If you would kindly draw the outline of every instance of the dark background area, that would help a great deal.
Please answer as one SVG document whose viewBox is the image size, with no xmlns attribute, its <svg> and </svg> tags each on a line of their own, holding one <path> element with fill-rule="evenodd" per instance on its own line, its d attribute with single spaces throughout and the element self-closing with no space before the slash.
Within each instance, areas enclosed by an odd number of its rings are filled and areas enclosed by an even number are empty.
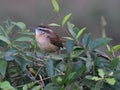
<svg viewBox="0 0 120 90">
<path fill-rule="evenodd" d="M 61 20 L 66 14 L 71 13 L 72 13 L 72 18 L 71 16 L 70 21 L 76 25 L 77 27 L 81 28 L 85 26 L 87 27 L 87 32 L 91 32 L 94 38 L 101 37 L 101 26 L 100 17 L 103 16 L 106 18 L 107 23 L 106 30 L 107 36 L 113 38 L 112 44 L 113 42 L 114 46 L 115 44 L 119 44 L 119 40 L 120 36 L 119 34 L 120 32 L 119 27 L 120 29 L 120 0 L 58 0 L 60 7 Z M 28 26 L 36 26 L 40 24 L 41 23 L 48 24 L 54 22 L 60 23 L 60 20 L 55 12 L 53 12 L 53 8 L 50 0 L 0 0 L 0 24 L 4 23 L 2 22 L 9 18 L 13 20 L 18 22 L 19 21 L 23 22 Z M 59 33 L 64 35 L 65 32 L 60 30 L 55 30 Z"/>
</svg>

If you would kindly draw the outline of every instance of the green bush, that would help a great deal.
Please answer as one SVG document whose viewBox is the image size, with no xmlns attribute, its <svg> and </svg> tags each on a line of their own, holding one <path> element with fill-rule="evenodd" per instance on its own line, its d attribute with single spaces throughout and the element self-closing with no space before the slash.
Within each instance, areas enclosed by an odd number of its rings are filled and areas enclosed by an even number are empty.
<svg viewBox="0 0 120 90">
<path fill-rule="evenodd" d="M 118 45 L 111 47 L 108 45 L 111 40 L 111 39 L 106 37 L 97 39 L 95 40 L 91 40 L 91 34 L 89 33 L 84 33 L 86 29 L 86 27 L 80 29 L 73 24 L 69 22 L 68 21 L 68 20 L 72 14 L 70 13 L 64 17 L 61 23 L 61 26 L 60 24 L 52 23 L 48 25 L 52 26 L 56 26 L 61 28 L 66 31 L 65 32 L 69 33 L 69 37 L 65 37 L 63 38 L 67 39 L 66 43 L 64 47 L 61 51 L 64 50 L 66 51 L 63 53 L 58 54 L 54 53 L 53 54 L 45 55 L 44 59 L 41 59 L 35 56 L 37 55 L 41 55 L 42 53 L 40 49 L 36 49 L 38 48 L 35 41 L 34 36 L 34 32 L 31 32 L 23 22 L 16 22 L 9 20 L 11 19 L 6 20 L 4 24 L 0 26 L 0 89 L 5 90 L 44 90 L 57 90 L 111 90 L 119 90 L 120 84 L 120 70 L 119 72 L 120 64 L 119 56 L 115 56 L 115 53 L 120 49 L 120 45 Z M 56 0 L 52 0 L 53 7 L 55 12 L 59 13 L 59 6 Z M 105 46 L 106 46 L 106 52 L 102 52 L 99 48 Z M 67 29 L 65 29 L 65 25 L 67 21 Z"/>
</svg>

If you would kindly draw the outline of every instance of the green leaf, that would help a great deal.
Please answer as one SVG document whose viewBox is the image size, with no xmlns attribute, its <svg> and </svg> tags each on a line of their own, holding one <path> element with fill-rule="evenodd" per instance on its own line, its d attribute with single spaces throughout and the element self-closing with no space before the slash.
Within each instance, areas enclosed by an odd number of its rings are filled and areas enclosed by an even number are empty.
<svg viewBox="0 0 120 90">
<path fill-rule="evenodd" d="M 59 5 L 57 1 L 58 0 L 51 0 L 52 2 L 53 7 L 55 12 L 59 12 Z"/>
<path fill-rule="evenodd" d="M 85 78 L 88 79 L 92 80 L 93 76 L 89 75 L 86 75 Z"/>
<path fill-rule="evenodd" d="M 73 24 L 72 24 L 69 22 L 67 22 L 67 26 L 69 31 L 73 38 L 77 37 L 76 36 L 75 32 L 73 30 Z"/>
<path fill-rule="evenodd" d="M 115 71 L 113 75 L 115 77 L 119 77 L 120 75 L 120 71 Z"/>
<path fill-rule="evenodd" d="M 60 85 L 61 83 L 62 85 L 63 79 L 59 76 L 58 76 L 55 81 L 56 81 L 56 83 Z"/>
<path fill-rule="evenodd" d="M 6 43 L 0 40 L 0 47 L 6 47 Z"/>
<path fill-rule="evenodd" d="M 56 23 L 53 23 L 49 24 L 49 26 L 60 26 L 60 25 Z"/>
<path fill-rule="evenodd" d="M 74 58 L 80 57 L 78 56 L 84 52 L 84 49 L 80 47 L 75 46 L 77 47 L 75 47 L 74 45 L 74 48 L 71 54 L 71 57 Z"/>
<path fill-rule="evenodd" d="M 76 73 L 77 72 L 73 72 L 71 73 L 66 77 L 65 81 L 68 85 L 72 80 L 72 79 Z"/>
<path fill-rule="evenodd" d="M 86 70 L 86 66 L 84 65 L 83 64 L 80 60 L 77 65 L 75 63 L 74 67 L 75 65 L 75 69 L 73 66 L 74 70 L 76 70 L 77 74 L 75 76 L 76 79 L 80 77 L 82 75 L 83 75 Z M 80 62 L 80 63 L 79 64 L 79 62 Z M 81 63 L 82 63 L 82 64 L 81 65 Z"/>
<path fill-rule="evenodd" d="M 74 45 L 74 41 L 72 40 L 67 40 L 66 44 L 67 52 L 70 53 L 71 53 Z"/>
<path fill-rule="evenodd" d="M 86 29 L 86 27 L 82 28 L 78 33 L 77 32 L 76 39 L 80 39 L 79 38 L 81 35 Z"/>
<path fill-rule="evenodd" d="M 117 68 L 119 62 L 119 58 L 114 58 L 111 63 L 110 66 L 113 71 L 116 67 Z"/>
<path fill-rule="evenodd" d="M 82 40 L 82 45 L 83 43 L 84 48 L 87 48 L 89 43 L 90 43 L 90 38 L 91 34 L 89 33 L 90 34 L 85 34 Z"/>
<path fill-rule="evenodd" d="M 23 90 L 28 90 L 28 89 L 27 85 L 24 85 L 23 88 Z"/>
<path fill-rule="evenodd" d="M 5 22 L 9 28 L 12 24 L 12 23 L 11 19 L 7 19 Z"/>
<path fill-rule="evenodd" d="M 91 51 L 100 47 L 109 43 L 111 40 L 110 38 L 98 38 L 100 39 L 96 39 L 96 40 L 91 42 L 89 45 L 89 51 Z"/>
<path fill-rule="evenodd" d="M 97 81 L 101 80 L 103 79 L 96 76 L 94 76 L 93 75 L 92 80 Z"/>
<path fill-rule="evenodd" d="M 106 78 L 106 82 L 111 85 L 114 85 L 116 81 L 115 78 Z"/>
<path fill-rule="evenodd" d="M 6 70 L 7 66 L 7 62 L 4 60 L 0 60 L 0 72 L 3 78 L 5 77 Z"/>
<path fill-rule="evenodd" d="M 17 24 L 16 24 L 20 29 L 25 30 L 26 29 L 26 25 L 22 22 L 17 22 Z"/>
<path fill-rule="evenodd" d="M 98 73 L 101 78 L 104 78 L 105 73 L 104 72 L 102 69 L 98 69 Z"/>
<path fill-rule="evenodd" d="M 6 37 L 8 40 L 9 38 L 9 37 L 7 33 L 4 28 L 0 25 L 0 31 L 2 31 L 2 35 Z"/>
<path fill-rule="evenodd" d="M 86 54 L 87 56 L 86 67 L 87 70 L 85 71 L 90 72 L 91 68 L 92 70 L 93 63 L 91 54 L 87 51 Z"/>
<path fill-rule="evenodd" d="M 25 84 L 22 89 L 23 90 L 28 90 L 33 87 L 36 83 L 34 82 L 30 82 L 32 83 Z"/>
<path fill-rule="evenodd" d="M 56 86 L 52 83 L 49 83 L 45 86 L 44 90 L 62 90 L 60 88 Z"/>
<path fill-rule="evenodd" d="M 107 44 L 106 47 L 108 52 L 111 53 L 111 46 Z"/>
<path fill-rule="evenodd" d="M 63 60 L 63 57 L 60 55 L 55 54 L 51 54 L 47 57 L 49 57 L 54 60 L 58 61 L 59 60 Z"/>
<path fill-rule="evenodd" d="M 5 81 L 1 83 L 0 88 L 3 90 L 17 90 L 13 87 L 12 87 L 8 81 Z"/>
<path fill-rule="evenodd" d="M 8 44 L 12 43 L 4 36 L 0 36 L 0 40 L 1 40 L 6 43 Z"/>
<path fill-rule="evenodd" d="M 65 71 L 67 69 L 67 65 L 65 63 L 59 62 L 61 63 L 57 64 L 56 68 L 60 70 L 58 71 L 57 69 L 55 73 L 58 74 Z"/>
<path fill-rule="evenodd" d="M 61 24 L 63 25 L 61 26 L 64 26 L 67 20 L 71 17 L 72 13 L 70 13 L 66 15 L 63 19 Z"/>
<path fill-rule="evenodd" d="M 33 39 L 29 37 L 25 36 L 27 37 L 23 36 L 25 37 L 20 37 L 15 40 L 15 41 L 22 42 L 29 42 L 33 41 Z"/>
<path fill-rule="evenodd" d="M 15 53 L 16 55 L 16 50 L 11 50 L 13 49 L 9 50 L 4 53 L 4 57 L 6 61 L 11 61 L 15 59 L 14 56 Z"/>
<path fill-rule="evenodd" d="M 46 70 L 49 77 L 52 77 L 54 73 L 53 60 L 49 59 L 48 59 L 46 63 Z"/>
<path fill-rule="evenodd" d="M 95 85 L 95 87 L 91 90 L 101 90 L 101 89 L 103 86 L 103 82 L 102 81 L 98 81 Z"/>
<path fill-rule="evenodd" d="M 16 24 L 21 30 L 25 30 L 26 29 L 26 25 L 22 22 L 17 22 Z"/>
<path fill-rule="evenodd" d="M 7 27 L 6 32 L 8 34 L 10 34 L 14 26 L 13 25 L 9 27 Z"/>
<path fill-rule="evenodd" d="M 41 88 L 39 84 L 38 86 L 34 86 L 31 90 L 41 90 Z"/>
<path fill-rule="evenodd" d="M 6 27 L 6 33 L 9 34 L 10 34 L 14 26 L 12 23 L 13 22 L 9 19 L 8 19 L 4 22 L 7 24 Z"/>
<path fill-rule="evenodd" d="M 30 64 L 31 63 L 29 59 L 25 57 L 27 56 L 24 55 L 18 55 L 14 58 L 16 58 L 16 61 L 24 72 L 26 70 L 26 66 Z M 30 58 L 30 57 L 29 56 L 29 58 Z"/>
<path fill-rule="evenodd" d="M 110 51 L 110 53 L 114 53 L 120 49 L 120 45 L 116 45 L 112 47 Z"/>
</svg>

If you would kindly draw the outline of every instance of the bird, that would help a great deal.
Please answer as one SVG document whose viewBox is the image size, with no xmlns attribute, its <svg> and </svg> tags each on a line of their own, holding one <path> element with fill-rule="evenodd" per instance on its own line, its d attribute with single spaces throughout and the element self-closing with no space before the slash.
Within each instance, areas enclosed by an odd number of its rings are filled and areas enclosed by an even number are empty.
<svg viewBox="0 0 120 90">
<path fill-rule="evenodd" d="M 50 27 L 43 25 L 39 25 L 38 27 L 34 28 L 31 29 L 34 30 L 35 30 L 35 38 L 39 48 L 43 51 L 51 53 L 59 51 L 60 48 L 63 48 L 62 38 L 61 40 L 60 38 L 55 31 L 53 31 Z"/>
</svg>

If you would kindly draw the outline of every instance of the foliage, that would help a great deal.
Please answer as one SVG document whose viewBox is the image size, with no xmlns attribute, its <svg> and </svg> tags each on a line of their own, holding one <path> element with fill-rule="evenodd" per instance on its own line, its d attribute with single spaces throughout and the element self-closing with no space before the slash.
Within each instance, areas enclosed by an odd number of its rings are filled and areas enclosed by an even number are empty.
<svg viewBox="0 0 120 90">
<path fill-rule="evenodd" d="M 37 57 L 43 54 L 40 49 L 36 49 L 38 48 L 34 39 L 34 32 L 31 32 L 23 22 L 15 22 L 9 19 L 5 21 L 3 25 L 0 26 L 0 89 L 5 90 L 60 90 L 107 90 L 105 89 L 112 90 L 119 90 L 120 78 L 120 70 L 119 72 L 120 64 L 120 60 L 119 56 L 115 56 L 115 53 L 120 49 L 120 45 L 116 45 L 112 47 L 108 45 L 111 40 L 111 39 L 107 37 L 101 38 L 95 40 L 91 40 L 91 34 L 89 33 L 84 33 L 86 29 L 86 27 L 80 28 L 82 29 L 77 28 L 73 23 L 68 22 L 68 20 L 72 14 L 71 13 L 67 15 L 62 19 L 61 25 L 54 23 L 49 24 L 50 26 L 54 26 L 61 27 L 68 35 L 69 33 L 68 37 L 62 37 L 66 39 L 67 40 L 63 49 L 61 49 L 61 53 L 57 54 L 56 53 L 50 54 L 46 54 L 43 59 Z M 57 1 L 56 0 L 52 0 L 53 7 L 55 12 L 59 14 L 59 5 Z M 106 52 L 102 52 L 99 48 L 105 46 L 107 46 Z M 65 24 L 67 24 L 67 29 L 66 31 Z M 62 53 L 62 50 L 66 51 Z"/>
</svg>

